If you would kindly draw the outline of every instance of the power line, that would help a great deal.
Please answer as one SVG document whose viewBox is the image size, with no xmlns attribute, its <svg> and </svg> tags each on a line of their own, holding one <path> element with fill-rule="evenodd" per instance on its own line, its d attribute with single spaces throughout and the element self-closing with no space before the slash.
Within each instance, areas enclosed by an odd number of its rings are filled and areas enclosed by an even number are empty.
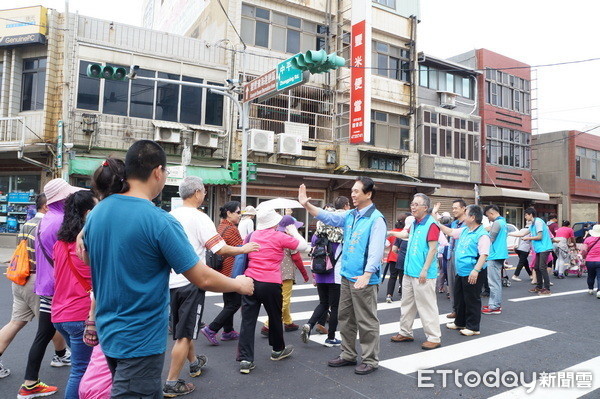
<svg viewBox="0 0 600 399">
<path fill-rule="evenodd" d="M 236 34 L 240 40 L 244 47 L 245 50 L 247 46 L 241 36 L 236 27 L 231 20 L 221 1 L 222 0 L 218 0 L 218 2 L 225 15 L 231 26 L 234 30 Z"/>
</svg>

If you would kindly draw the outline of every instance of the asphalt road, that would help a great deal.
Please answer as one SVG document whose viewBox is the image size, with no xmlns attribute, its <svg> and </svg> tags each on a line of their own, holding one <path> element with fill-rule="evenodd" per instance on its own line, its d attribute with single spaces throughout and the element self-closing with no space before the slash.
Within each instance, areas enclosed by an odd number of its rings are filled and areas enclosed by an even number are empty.
<svg viewBox="0 0 600 399">
<path fill-rule="evenodd" d="M 218 347 L 209 346 L 202 335 L 197 342 L 198 352 L 208 355 L 209 361 L 202 375 L 196 379 L 185 378 L 198 386 L 187 398 L 383 398 L 545 398 L 600 398 L 600 339 L 598 328 L 600 300 L 583 292 L 571 292 L 587 289 L 584 278 L 554 279 L 553 296 L 540 298 L 527 292 L 531 286 L 527 280 L 503 289 L 503 314 L 482 316 L 481 335 L 477 337 L 465 337 L 442 326 L 442 348 L 431 351 L 420 350 L 420 344 L 425 338 L 421 328 L 415 328 L 415 343 L 392 343 L 389 338 L 397 332 L 400 310 L 398 300 L 390 305 L 384 303 L 386 281 L 379 292 L 381 333 L 380 369 L 367 376 L 354 375 L 352 367 L 330 368 L 325 363 L 339 354 L 338 348 L 327 348 L 317 342 L 301 343 L 299 332 L 285 333 L 286 343 L 295 345 L 296 349 L 291 357 L 279 362 L 269 360 L 270 348 L 266 339 L 256 334 L 256 368 L 248 375 L 239 374 L 236 358 L 236 342 L 224 342 Z M 2 361 L 13 373 L 0 381 L 0 398 L 14 398 L 22 381 L 28 351 L 37 325 L 28 325 L 21 332 L 2 357 Z M 481 383 L 469 388 L 466 383 L 477 383 L 477 377 L 497 369 L 499 376 L 511 383 L 509 372 L 522 373 L 526 383 L 530 383 L 534 372 L 553 388 L 537 388 L 529 395 L 510 387 L 488 387 Z M 294 287 L 292 311 L 298 324 L 305 322 L 317 303 L 315 287 L 299 284 Z M 58 386 L 61 390 L 55 397 L 62 397 L 69 370 L 65 368 L 56 369 L 49 366 L 52 351 L 51 344 L 39 374 L 44 382 Z M 8 321 L 10 316 L 11 296 L 9 281 L 0 277 L 0 324 Z M 208 295 L 206 302 L 204 320 L 209 323 L 220 309 L 221 295 Z M 443 294 L 438 294 L 440 322 L 446 322 L 444 315 L 450 311 L 449 302 Z M 0 249 L 0 261 L 9 258 L 10 250 Z M 467 381 L 461 376 L 456 384 L 457 371 L 463 373 L 471 372 Z M 420 387 L 418 369 L 429 370 L 421 373 L 421 384 L 430 383 L 432 387 Z M 584 388 L 558 388 L 559 384 Z M 325 337 L 313 334 L 312 339 L 317 341 Z M 540 372 L 556 373 L 544 378 Z M 448 373 L 444 388 L 442 373 Z M 573 373 L 556 374 L 565 370 Z M 239 313 L 235 321 L 239 325 Z"/>
</svg>

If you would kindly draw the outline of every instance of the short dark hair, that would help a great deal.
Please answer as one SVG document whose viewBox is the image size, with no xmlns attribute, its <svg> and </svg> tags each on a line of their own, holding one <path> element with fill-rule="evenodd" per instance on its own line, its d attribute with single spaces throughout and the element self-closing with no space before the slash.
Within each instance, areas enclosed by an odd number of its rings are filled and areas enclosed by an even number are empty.
<svg viewBox="0 0 600 399">
<path fill-rule="evenodd" d="M 570 225 L 570 221 L 568 220 L 563 220 L 562 222 L 562 226 L 565 227 L 571 226 Z"/>
<path fill-rule="evenodd" d="M 153 170 L 159 166 L 166 167 L 166 155 L 162 147 L 156 142 L 149 140 L 139 140 L 132 145 L 127 152 L 125 159 L 125 169 L 127 179 L 134 179 L 146 182 L 150 176 Z"/>
<path fill-rule="evenodd" d="M 459 203 L 462 208 L 465 208 L 467 206 L 466 202 L 462 199 L 456 199 L 452 201 L 452 204 L 457 203 Z"/>
<path fill-rule="evenodd" d="M 36 211 L 41 211 L 44 206 L 46 205 L 47 201 L 46 195 L 43 192 L 36 197 Z"/>
<path fill-rule="evenodd" d="M 537 212 L 534 207 L 529 207 L 525 209 L 524 212 L 526 214 L 532 215 L 533 217 L 537 217 Z"/>
<path fill-rule="evenodd" d="M 360 182 L 362 183 L 363 187 L 362 191 L 366 194 L 370 192 L 371 194 L 371 199 L 375 198 L 376 189 L 374 181 L 369 177 L 363 176 L 359 176 L 361 177 L 357 177 L 355 181 Z"/>
<path fill-rule="evenodd" d="M 556 213 L 550 213 L 548 217 L 549 221 L 551 219 L 556 219 L 558 218 Z"/>
<path fill-rule="evenodd" d="M 232 213 L 234 213 L 239 207 L 240 209 L 240 202 L 236 201 L 230 201 L 226 203 L 221 207 L 220 208 L 220 218 L 222 219 L 226 219 L 227 217 L 227 213 L 228 211 Z"/>
<path fill-rule="evenodd" d="M 129 190 L 129 185 L 125 178 L 125 163 L 120 159 L 108 157 L 94 173 L 92 179 L 92 190 L 100 200 L 105 198 L 112 194 L 119 193 L 123 193 Z"/>
<path fill-rule="evenodd" d="M 483 209 L 484 214 L 488 212 L 489 210 L 493 210 L 499 213 L 500 213 L 500 210 L 498 206 L 494 204 L 490 204 L 490 205 L 485 206 L 484 211 Z"/>
<path fill-rule="evenodd" d="M 342 209 L 345 207 L 350 203 L 348 198 L 344 196 L 338 196 L 334 201 L 334 208 L 340 210 L 338 209 Z"/>
<path fill-rule="evenodd" d="M 404 212 L 399 216 L 395 225 L 395 228 L 404 229 L 405 225 L 405 221 L 408 216 L 412 216 L 410 212 Z"/>
<path fill-rule="evenodd" d="M 474 217 L 477 224 L 481 224 L 483 219 L 483 213 L 484 213 L 481 207 L 477 205 L 471 204 L 466 207 L 466 212 L 468 216 L 472 216 Z"/>
</svg>

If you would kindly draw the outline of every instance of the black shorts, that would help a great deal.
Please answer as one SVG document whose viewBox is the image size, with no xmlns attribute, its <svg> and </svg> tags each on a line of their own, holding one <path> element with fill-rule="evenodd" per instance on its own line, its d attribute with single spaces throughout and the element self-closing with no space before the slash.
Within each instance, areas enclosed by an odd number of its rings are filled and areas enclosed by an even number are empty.
<svg viewBox="0 0 600 399">
<path fill-rule="evenodd" d="M 135 358 L 117 359 L 106 356 L 107 364 L 112 374 L 113 378 L 111 393 L 111 398 L 128 399 L 163 399 L 161 376 L 165 357 L 165 353 L 159 354 Z"/>
<path fill-rule="evenodd" d="M 190 283 L 188 285 L 170 290 L 170 304 L 172 323 L 173 339 L 177 340 L 182 338 L 197 339 L 203 308 L 205 296 L 205 291 Z"/>
</svg>

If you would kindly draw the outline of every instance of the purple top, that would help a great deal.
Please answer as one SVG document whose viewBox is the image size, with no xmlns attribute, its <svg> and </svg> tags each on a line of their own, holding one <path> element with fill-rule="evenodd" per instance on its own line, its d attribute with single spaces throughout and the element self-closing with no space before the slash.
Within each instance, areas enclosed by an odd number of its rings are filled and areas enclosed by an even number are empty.
<svg viewBox="0 0 600 399">
<path fill-rule="evenodd" d="M 50 296 L 54 296 L 54 269 L 44 253 L 53 258 L 53 247 L 57 240 L 57 236 L 64 217 L 64 201 L 59 201 L 48 205 L 48 211 L 38 226 L 39 239 L 35 240 L 36 258 L 36 278 L 34 291 L 37 295 Z"/>
<path fill-rule="evenodd" d="M 313 273 L 314 280 L 316 284 L 326 284 L 335 283 L 335 277 L 334 273 L 335 267 L 327 273 L 323 274 L 319 274 Z M 317 235 L 314 233 L 311 239 L 311 244 L 313 247 L 316 245 Z M 336 252 L 338 247 L 341 244 L 331 242 L 331 246 L 334 253 Z"/>
</svg>

